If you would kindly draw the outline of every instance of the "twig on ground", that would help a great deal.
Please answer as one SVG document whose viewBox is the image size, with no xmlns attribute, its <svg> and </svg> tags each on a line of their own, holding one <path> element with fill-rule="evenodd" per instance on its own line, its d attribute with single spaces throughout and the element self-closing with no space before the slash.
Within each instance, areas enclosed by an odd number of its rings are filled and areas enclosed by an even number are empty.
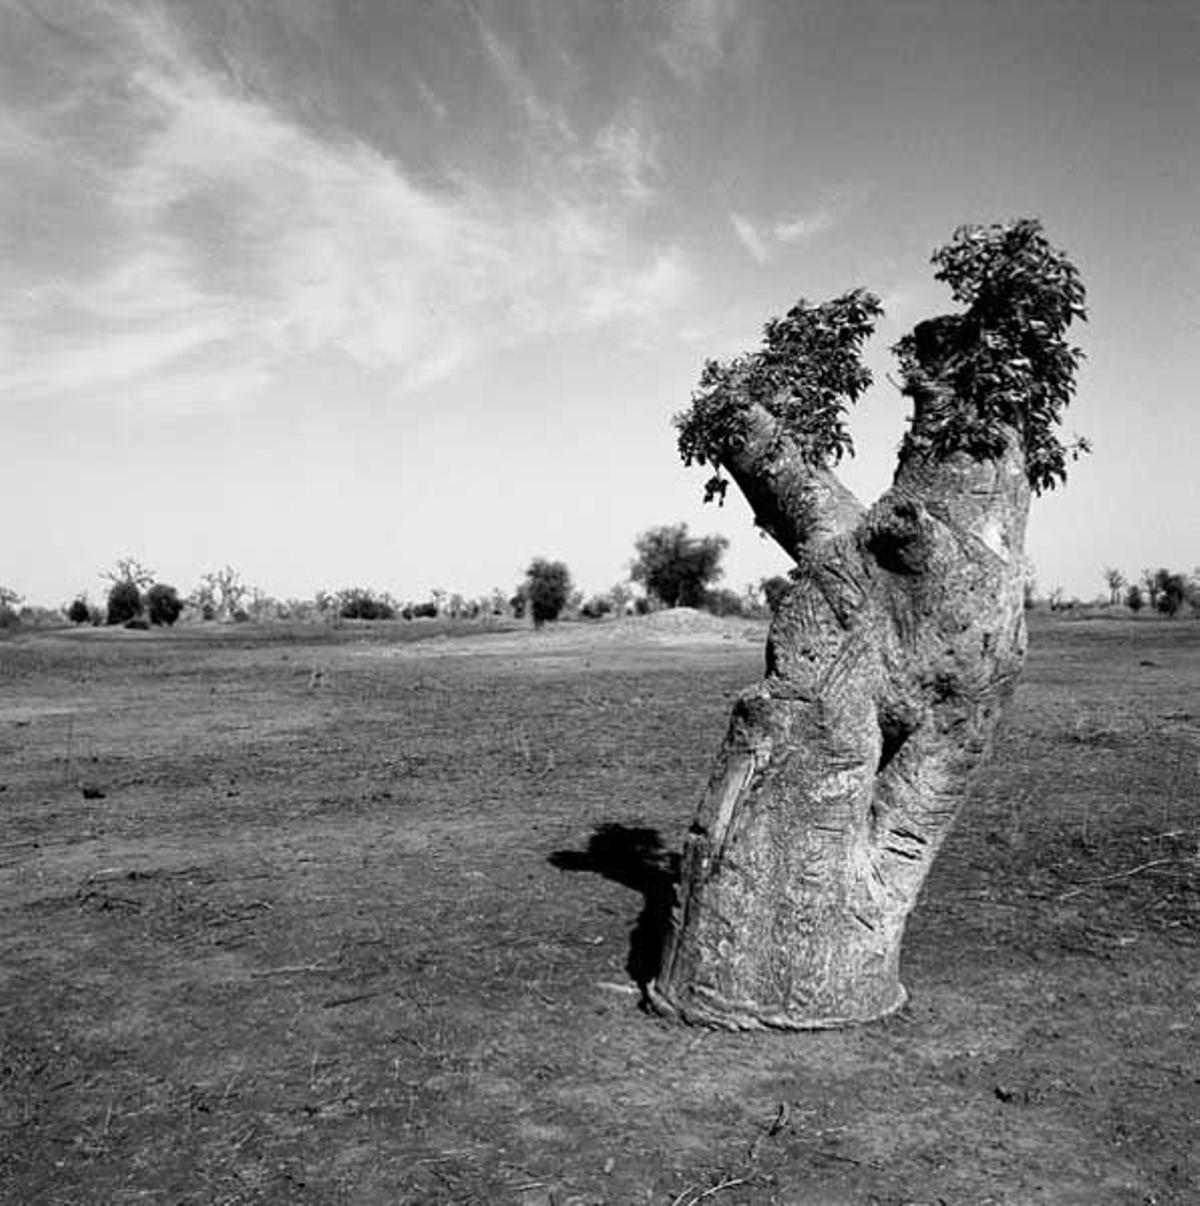
<svg viewBox="0 0 1200 1206">
<path fill-rule="evenodd" d="M 696 1204 L 709 1197 L 725 1189 L 748 1183 L 747 1178 L 730 1178 L 706 1190 L 692 1201 L 691 1206 L 696 1206 Z"/>
<path fill-rule="evenodd" d="M 865 1161 L 854 1157 L 828 1151 L 822 1150 L 816 1153 L 819 1158 L 861 1166 L 865 1164 L 875 1167 L 870 1161 Z"/>
<path fill-rule="evenodd" d="M 713 1186 L 686 1201 L 686 1206 L 695 1206 L 705 1199 L 721 1191 L 735 1186 L 749 1183 L 746 1178 L 729 1178 Z M 674 1199 L 671 1206 L 683 1206 L 689 1194 L 693 1193 L 698 1187 L 693 1185 L 686 1188 Z"/>
<path fill-rule="evenodd" d="M 1058 900 L 1064 900 L 1082 893 L 1090 887 L 1125 878 L 1129 878 L 1154 867 L 1172 862 L 1171 858 L 1159 858 L 1139 865 L 1131 869 L 1085 881 L 1076 887 L 1059 895 Z"/>
<path fill-rule="evenodd" d="M 342 997 L 322 1002 L 322 1008 L 333 1008 L 359 1002 L 381 996 L 386 995 L 389 990 L 375 990 Z"/>
<path fill-rule="evenodd" d="M 787 1125 L 789 1114 L 788 1103 L 784 1102 L 779 1105 L 775 1117 L 767 1129 L 756 1137 L 749 1148 L 747 1155 L 748 1162 L 752 1162 L 757 1158 L 759 1150 L 764 1140 L 775 1136 Z"/>
</svg>

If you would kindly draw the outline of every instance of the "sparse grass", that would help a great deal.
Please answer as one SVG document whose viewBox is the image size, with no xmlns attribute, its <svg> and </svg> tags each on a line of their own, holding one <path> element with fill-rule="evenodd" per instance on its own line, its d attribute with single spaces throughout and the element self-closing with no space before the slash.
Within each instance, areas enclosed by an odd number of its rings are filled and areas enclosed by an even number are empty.
<svg viewBox="0 0 1200 1206">
<path fill-rule="evenodd" d="M 192 626 L 161 633 L 68 632 L 18 637 L 0 645 L 0 985 L 0 1200 L 24 1203 L 634 1203 L 729 1206 L 808 1202 L 1186 1203 L 1200 1196 L 1189 1118 L 1198 1113 L 1188 1028 L 1196 986 L 1199 627 L 1167 622 L 1093 625 L 1036 619 L 1030 665 L 998 751 L 934 870 L 905 946 L 911 1006 L 880 1026 L 823 1035 L 738 1036 L 686 1030 L 641 1014 L 631 980 L 669 886 L 672 861 L 726 723 L 731 695 L 758 675 L 762 652 L 746 640 L 641 644 L 606 626 L 414 642 L 417 622 L 323 627 Z M 84 799 L 83 775 L 105 794 Z"/>
</svg>

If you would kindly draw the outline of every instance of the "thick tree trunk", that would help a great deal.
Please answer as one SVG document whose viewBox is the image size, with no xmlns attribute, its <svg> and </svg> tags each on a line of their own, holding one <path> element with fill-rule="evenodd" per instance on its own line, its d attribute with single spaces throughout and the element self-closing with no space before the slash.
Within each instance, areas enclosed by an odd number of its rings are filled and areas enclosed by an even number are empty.
<svg viewBox="0 0 1200 1206">
<path fill-rule="evenodd" d="M 959 453 L 939 462 L 908 446 L 892 488 L 866 512 L 828 472 L 809 469 L 765 419 L 728 469 L 752 503 L 760 521 L 798 561 L 797 582 L 770 627 L 765 679 L 738 699 L 722 751 L 686 842 L 679 895 L 659 974 L 646 992 L 656 1010 L 691 1022 L 731 1028 L 821 1028 L 868 1021 L 900 1008 L 907 996 L 898 975 L 901 938 L 919 890 L 964 798 L 973 769 L 985 754 L 1025 656 L 1023 535 L 1030 500 L 1025 463 L 1015 432 L 1001 457 L 980 461 Z"/>
</svg>

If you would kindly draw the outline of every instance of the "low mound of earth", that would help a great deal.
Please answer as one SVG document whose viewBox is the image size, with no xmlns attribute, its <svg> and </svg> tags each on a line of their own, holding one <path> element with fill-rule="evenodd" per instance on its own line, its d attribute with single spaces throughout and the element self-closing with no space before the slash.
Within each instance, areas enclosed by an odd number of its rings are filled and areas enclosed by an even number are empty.
<svg viewBox="0 0 1200 1206">
<path fill-rule="evenodd" d="M 526 654 L 555 656 L 613 647 L 644 646 L 695 646 L 737 644 L 764 645 L 768 625 L 766 620 L 716 616 L 696 609 L 680 607 L 662 610 L 645 615 L 593 621 L 555 623 L 536 629 L 444 635 L 417 642 L 385 646 L 373 645 L 360 651 L 363 656 L 427 657 L 433 648 L 442 655 L 497 655 Z"/>
</svg>

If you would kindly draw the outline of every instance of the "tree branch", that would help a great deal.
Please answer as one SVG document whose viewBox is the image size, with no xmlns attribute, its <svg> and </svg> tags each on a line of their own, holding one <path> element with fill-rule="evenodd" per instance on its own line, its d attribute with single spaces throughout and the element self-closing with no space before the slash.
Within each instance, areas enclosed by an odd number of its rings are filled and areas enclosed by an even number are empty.
<svg viewBox="0 0 1200 1206">
<path fill-rule="evenodd" d="M 744 443 L 727 451 L 722 464 L 744 494 L 754 513 L 759 526 L 776 540 L 789 555 L 798 559 L 805 550 L 851 531 L 865 514 L 864 506 L 830 469 L 808 465 L 797 442 L 783 430 L 782 423 L 756 402 L 749 408 Z"/>
</svg>

